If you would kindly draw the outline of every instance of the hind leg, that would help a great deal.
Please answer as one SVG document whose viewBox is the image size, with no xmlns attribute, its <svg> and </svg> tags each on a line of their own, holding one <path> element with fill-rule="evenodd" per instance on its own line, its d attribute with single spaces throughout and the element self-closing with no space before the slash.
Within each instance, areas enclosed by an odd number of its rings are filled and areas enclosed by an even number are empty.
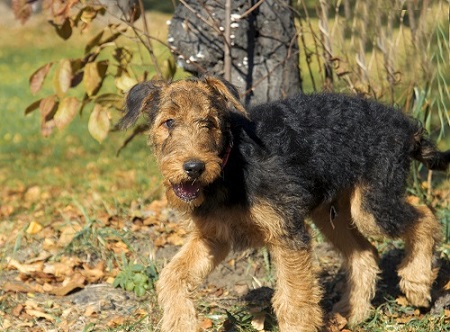
<svg viewBox="0 0 450 332">
<path fill-rule="evenodd" d="M 356 189 L 352 197 L 351 205 L 352 215 L 357 226 L 364 234 L 385 234 L 392 238 L 402 238 L 405 242 L 405 257 L 399 266 L 398 273 L 400 280 L 400 288 L 410 302 L 416 306 L 428 306 L 431 299 L 430 292 L 432 284 L 437 275 L 437 268 L 433 270 L 433 257 L 435 247 L 441 238 L 441 227 L 431 211 L 425 206 L 414 206 L 402 197 L 387 196 L 388 190 L 380 191 L 383 195 L 379 195 L 366 191 L 361 187 Z"/>
<path fill-rule="evenodd" d="M 415 206 L 419 213 L 419 216 L 415 223 L 408 228 L 402 237 L 405 242 L 405 257 L 399 266 L 398 273 L 400 280 L 400 288 L 410 303 L 415 306 L 424 307 L 429 306 L 431 298 L 430 293 L 431 287 L 438 273 L 438 268 L 433 265 L 434 249 L 441 239 L 441 226 L 429 208 L 425 206 Z"/>
<path fill-rule="evenodd" d="M 379 270 L 377 262 L 378 256 L 376 249 L 361 233 L 354 225 L 352 219 L 350 205 L 350 192 L 340 193 L 338 200 L 330 204 L 325 204 L 316 209 L 312 214 L 313 221 L 321 231 L 334 245 L 343 255 L 345 260 L 344 265 L 346 273 L 346 285 L 340 301 L 334 305 L 333 311 L 337 312 L 346 317 L 351 325 L 356 324 L 368 318 L 371 310 L 371 301 L 375 294 L 376 286 Z"/>
</svg>

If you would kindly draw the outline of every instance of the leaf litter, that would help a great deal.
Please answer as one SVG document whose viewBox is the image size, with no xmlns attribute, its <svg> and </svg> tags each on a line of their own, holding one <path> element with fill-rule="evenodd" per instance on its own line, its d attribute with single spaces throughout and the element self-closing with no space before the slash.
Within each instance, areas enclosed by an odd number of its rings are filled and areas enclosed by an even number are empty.
<svg viewBox="0 0 450 332">
<path fill-rule="evenodd" d="M 186 240 L 187 232 L 176 213 L 169 209 L 164 199 L 134 200 L 129 205 L 113 206 L 103 201 L 101 193 L 91 192 L 78 203 L 61 189 L 49 186 L 20 186 L 14 189 L 1 189 L 0 194 L 3 199 L 0 211 L 0 245 L 3 258 L 0 262 L 0 326 L 5 330 L 42 331 L 50 329 L 65 331 L 80 331 L 91 326 L 93 330 L 119 329 L 124 326 L 135 326 L 137 331 L 149 326 L 156 327 L 161 316 L 154 289 L 148 289 L 139 297 L 132 292 L 113 287 L 114 280 L 123 268 L 122 255 L 129 261 L 145 266 L 154 261 L 158 271 Z M 196 295 L 200 311 L 200 325 L 203 330 L 233 331 L 238 327 L 245 331 L 272 331 L 275 321 L 270 302 L 274 282 L 272 269 L 262 250 L 250 250 L 229 256 L 207 279 Z M 396 287 L 395 275 L 382 275 L 375 304 L 384 320 L 405 327 L 425 318 L 426 313 L 410 307 Z M 342 290 L 343 273 L 340 269 L 341 259 L 328 244 L 318 241 L 314 253 L 326 294 L 322 304 L 326 312 L 330 311 Z M 441 272 L 434 288 L 435 312 L 444 322 L 450 323 L 450 301 L 448 276 L 450 272 L 449 260 L 442 260 Z M 352 330 L 347 328 L 345 317 L 333 315 L 326 318 L 326 330 L 332 332 L 364 331 L 368 328 L 363 325 Z M 394 252 L 393 256 L 385 255 L 386 265 L 398 264 L 402 254 L 394 245 L 384 247 Z M 123 173 L 124 182 L 134 173 Z M 388 306 L 385 299 L 390 295 L 392 299 Z"/>
</svg>

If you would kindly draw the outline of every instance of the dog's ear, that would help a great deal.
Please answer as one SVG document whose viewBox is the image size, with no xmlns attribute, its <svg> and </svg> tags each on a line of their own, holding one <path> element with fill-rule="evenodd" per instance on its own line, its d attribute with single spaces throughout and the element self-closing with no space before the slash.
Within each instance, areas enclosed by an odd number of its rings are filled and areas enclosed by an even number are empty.
<svg viewBox="0 0 450 332">
<path fill-rule="evenodd" d="M 232 104 L 232 105 L 238 112 L 247 117 L 248 115 L 245 109 L 239 100 L 239 94 L 236 88 L 229 82 L 223 79 L 217 77 L 211 76 L 205 76 L 203 79 L 207 84 L 211 88 L 222 96 L 229 102 Z"/>
<path fill-rule="evenodd" d="M 158 108 L 160 91 L 167 83 L 161 80 L 152 80 L 139 83 L 130 89 L 126 97 L 126 113 L 116 126 L 120 129 L 126 129 L 135 124 L 140 115 L 144 113 L 149 116 L 152 117 Z"/>
</svg>

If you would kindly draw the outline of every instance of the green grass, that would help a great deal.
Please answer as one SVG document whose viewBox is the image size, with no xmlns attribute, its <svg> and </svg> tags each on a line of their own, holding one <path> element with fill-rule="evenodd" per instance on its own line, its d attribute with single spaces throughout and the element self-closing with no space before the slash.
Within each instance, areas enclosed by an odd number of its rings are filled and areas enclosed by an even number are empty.
<svg viewBox="0 0 450 332">
<path fill-rule="evenodd" d="M 112 133 L 103 144 L 97 143 L 90 135 L 87 129 L 87 121 L 89 113 L 85 112 L 78 117 L 64 130 L 57 130 L 49 137 L 41 137 L 40 128 L 39 109 L 25 117 L 24 112 L 26 106 L 38 98 L 52 93 L 51 80 L 45 84 L 43 91 L 37 96 L 32 96 L 28 86 L 28 78 L 36 68 L 50 61 L 56 61 L 63 57 L 75 58 L 82 56 L 82 50 L 77 46 L 90 36 L 75 37 L 75 40 L 64 41 L 54 38 L 54 31 L 42 21 L 43 26 L 39 28 L 39 38 L 35 27 L 23 27 L 15 29 L 5 38 L 0 41 L 0 71 L 2 79 L 0 83 L 0 111 L 2 120 L 0 127 L 0 185 L 4 188 L 28 187 L 33 185 L 44 186 L 50 185 L 67 186 L 79 194 L 92 189 L 108 192 L 111 198 L 126 195 L 141 195 L 152 187 L 151 179 L 158 174 L 151 159 L 146 141 L 143 136 L 137 138 L 116 158 L 116 153 L 127 133 Z M 114 190 L 114 176 L 132 170 L 136 171 L 135 187 L 125 193 L 120 190 Z M 112 115 L 116 121 L 120 114 L 116 113 Z M 102 181 L 102 177 L 107 177 L 108 181 Z M 14 47 L 10 44 L 14 41 Z"/>
</svg>

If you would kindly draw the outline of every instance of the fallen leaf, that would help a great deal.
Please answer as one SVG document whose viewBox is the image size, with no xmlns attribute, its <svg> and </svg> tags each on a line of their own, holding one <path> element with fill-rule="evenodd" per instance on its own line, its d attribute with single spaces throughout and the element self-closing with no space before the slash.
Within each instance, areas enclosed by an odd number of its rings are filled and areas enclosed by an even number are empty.
<svg viewBox="0 0 450 332">
<path fill-rule="evenodd" d="M 11 311 L 11 313 L 12 315 L 17 317 L 20 316 L 21 313 L 24 308 L 25 307 L 21 304 L 17 304 Z"/>
<path fill-rule="evenodd" d="M 213 325 L 212 320 L 208 318 L 204 318 L 206 319 L 203 319 L 199 325 L 200 329 L 205 330 L 211 329 Z"/>
<path fill-rule="evenodd" d="M 89 317 L 97 313 L 98 309 L 97 306 L 92 305 L 88 305 L 84 313 L 84 316 Z"/>
<path fill-rule="evenodd" d="M 61 234 L 57 242 L 57 246 L 63 247 L 67 246 L 72 240 L 75 236 L 82 228 L 78 223 L 72 223 L 67 225 L 61 230 Z"/>
<path fill-rule="evenodd" d="M 409 305 L 409 303 L 405 296 L 401 296 L 397 298 L 396 301 L 397 304 L 404 307 Z"/>
<path fill-rule="evenodd" d="M 7 281 L 9 282 L 5 282 L 2 286 L 2 291 L 3 291 L 7 292 L 8 291 L 24 293 L 44 293 L 43 287 L 40 285 L 35 284 L 33 285 L 25 283 L 18 281 L 11 281 L 13 282 Z"/>
<path fill-rule="evenodd" d="M 54 275 L 56 277 L 69 276 L 73 275 L 74 271 L 73 270 L 73 266 L 70 265 L 65 263 L 59 262 L 52 262 L 54 263 L 49 263 L 44 265 L 43 273 L 44 272 L 45 273 Z"/>
<path fill-rule="evenodd" d="M 59 296 L 64 296 L 68 294 L 74 290 L 78 288 L 84 288 L 84 284 L 86 279 L 81 274 L 77 273 L 75 274 L 71 278 L 67 278 L 63 283 L 63 286 L 59 287 L 55 287 L 51 292 L 53 294 Z"/>
<path fill-rule="evenodd" d="M 450 310 L 448 309 L 444 309 L 444 313 L 445 317 L 450 318 Z"/>
<path fill-rule="evenodd" d="M 31 235 L 39 233 L 43 228 L 43 226 L 37 222 L 36 221 L 32 221 L 27 228 L 26 233 Z"/>
<path fill-rule="evenodd" d="M 409 323 L 413 318 L 414 320 L 414 317 L 410 316 L 401 316 L 403 317 L 398 317 L 394 320 L 399 324 L 405 324 Z"/>
<path fill-rule="evenodd" d="M 33 186 L 29 188 L 28 189 L 24 195 L 24 200 L 27 202 L 35 202 L 39 200 L 40 198 L 41 191 L 39 187 L 37 186 Z"/>
<path fill-rule="evenodd" d="M 126 320 L 126 318 L 122 316 L 116 316 L 114 317 L 108 321 L 107 326 L 112 327 L 118 326 L 119 325 L 123 325 Z"/>
<path fill-rule="evenodd" d="M 49 321 L 54 322 L 55 320 L 56 319 L 52 316 L 44 312 L 38 310 L 32 309 L 26 309 L 26 313 L 30 315 L 31 316 L 39 318 L 43 318 Z"/>
<path fill-rule="evenodd" d="M 7 258 L 7 267 L 10 268 L 12 267 L 16 269 L 20 272 L 24 274 L 30 274 L 30 273 L 43 270 L 44 263 L 42 261 L 30 264 L 22 264 L 17 261 L 16 260 L 11 258 Z"/>
<path fill-rule="evenodd" d="M 104 262 L 100 261 L 95 267 L 91 268 L 86 264 L 83 264 L 83 270 L 80 270 L 80 273 L 86 278 L 89 283 L 93 283 L 96 282 L 105 276 L 104 270 L 105 266 Z"/>
</svg>

